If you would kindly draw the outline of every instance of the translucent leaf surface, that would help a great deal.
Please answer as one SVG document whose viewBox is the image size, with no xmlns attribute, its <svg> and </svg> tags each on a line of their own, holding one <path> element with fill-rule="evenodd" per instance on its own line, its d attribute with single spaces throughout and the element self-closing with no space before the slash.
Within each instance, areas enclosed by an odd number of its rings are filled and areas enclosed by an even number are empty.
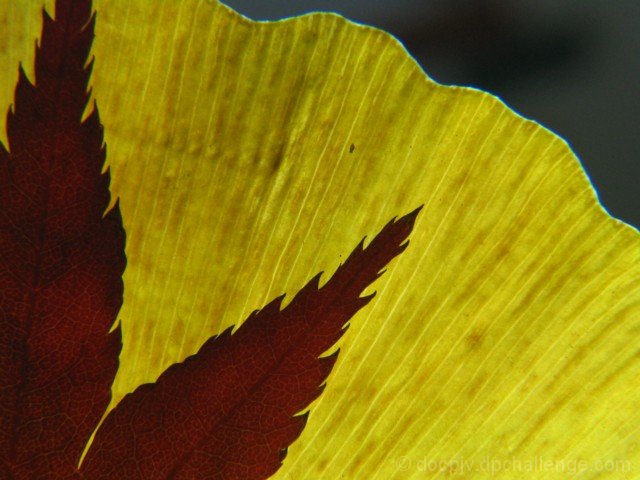
<svg viewBox="0 0 640 480">
<path fill-rule="evenodd" d="M 155 384 L 144 384 L 122 399 L 106 417 L 99 429 L 82 465 L 82 474 L 93 480 L 124 478 L 129 480 L 192 479 L 224 480 L 228 479 L 261 480 L 269 478 L 281 467 L 289 446 L 298 438 L 307 421 L 308 411 L 298 416 L 324 391 L 327 378 L 338 356 L 337 351 L 324 355 L 347 330 L 350 318 L 374 296 L 360 297 L 361 292 L 379 277 L 382 269 L 408 246 L 406 239 L 412 228 L 417 210 L 408 215 L 390 222 L 365 248 L 362 241 L 322 287 L 318 288 L 321 275 L 316 275 L 301 289 L 284 309 L 280 308 L 284 296 L 277 297 L 263 308 L 255 311 L 232 333 L 233 327 L 207 340 L 197 354 L 163 372 Z"/>
<path fill-rule="evenodd" d="M 562 140 L 532 122 L 520 118 L 492 96 L 471 89 L 442 87 L 429 80 L 400 45 L 386 34 L 331 15 L 313 15 L 276 23 L 252 23 L 214 2 L 188 0 L 169 2 L 107 0 L 96 3 L 99 19 L 94 51 L 98 58 L 93 81 L 102 108 L 115 194 L 120 197 L 129 242 L 123 313 L 124 348 L 116 384 L 116 397 L 155 377 L 170 364 L 194 352 L 208 336 L 224 330 L 279 293 L 294 291 L 324 265 L 336 265 L 341 252 L 397 214 L 425 204 L 411 238 L 412 246 L 377 284 L 379 300 L 359 313 L 341 342 L 343 351 L 306 428 L 275 478 L 423 478 L 443 466 L 442 476 L 463 472 L 468 478 L 486 478 L 491 467 L 498 478 L 538 477 L 563 479 L 571 469 L 582 471 L 582 478 L 625 478 L 638 468 L 638 355 L 640 246 L 636 232 L 605 214 L 576 158 Z M 8 71 L 29 54 L 37 31 L 39 2 L 1 2 L 0 67 Z M 0 103 L 8 103 L 15 78 L 1 78 Z"/>
<path fill-rule="evenodd" d="M 117 372 L 121 331 L 115 323 L 122 301 L 125 238 L 119 208 L 106 209 L 110 202 L 108 171 L 103 173 L 105 157 L 102 130 L 96 105 L 87 108 L 90 68 L 87 64 L 94 24 L 89 3 L 75 0 L 59 0 L 54 21 L 48 14 L 41 14 L 43 25 L 35 61 L 37 74 L 28 79 L 21 70 L 6 125 L 7 143 L 0 143 L 0 478 L 16 480 L 80 478 L 75 468 L 88 441 L 111 400 L 111 385 Z"/>
</svg>

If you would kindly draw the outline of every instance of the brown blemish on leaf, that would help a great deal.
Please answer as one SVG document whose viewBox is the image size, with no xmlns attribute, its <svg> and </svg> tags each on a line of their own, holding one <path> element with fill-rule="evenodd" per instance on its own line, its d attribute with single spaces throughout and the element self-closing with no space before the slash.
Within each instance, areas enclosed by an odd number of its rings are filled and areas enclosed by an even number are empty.
<svg viewBox="0 0 640 480">
<path fill-rule="evenodd" d="M 485 338 L 486 333 L 484 330 L 476 329 L 465 337 L 466 343 L 470 350 L 478 350 L 483 343 Z"/>
</svg>

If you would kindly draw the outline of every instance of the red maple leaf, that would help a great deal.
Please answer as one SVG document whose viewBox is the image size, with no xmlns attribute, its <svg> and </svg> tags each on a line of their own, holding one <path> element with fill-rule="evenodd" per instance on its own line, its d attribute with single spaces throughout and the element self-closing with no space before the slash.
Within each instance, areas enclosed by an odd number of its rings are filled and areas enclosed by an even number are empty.
<svg viewBox="0 0 640 480">
<path fill-rule="evenodd" d="M 41 45 L 37 47 L 35 64 L 36 84 L 32 86 L 21 67 L 15 94 L 15 103 L 7 118 L 7 133 L 10 153 L 1 145 L 0 152 L 0 473 L 3 479 L 66 478 L 73 476 L 77 462 L 111 398 L 110 388 L 118 367 L 118 356 L 121 346 L 119 327 L 109 334 L 122 302 L 122 275 L 125 266 L 123 229 L 118 205 L 105 213 L 109 203 L 109 174 L 102 173 L 105 157 L 102 130 L 96 109 L 82 122 L 82 116 L 88 101 L 87 85 L 92 64 L 85 66 L 93 37 L 93 22 L 90 2 L 59 0 L 56 4 L 56 22 L 44 12 Z"/>
<path fill-rule="evenodd" d="M 116 372 L 121 344 L 119 326 L 112 329 L 122 302 L 122 275 L 125 265 L 123 228 L 118 206 L 109 209 L 109 172 L 103 172 L 105 157 L 102 130 L 95 105 L 83 121 L 91 63 L 87 63 L 93 37 L 94 21 L 90 0 L 57 0 L 55 21 L 45 13 L 41 44 L 36 50 L 35 81 L 32 85 L 21 68 L 13 110 L 9 112 L 7 126 L 9 152 L 0 144 L 0 414 L 0 476 L 12 479 L 65 478 L 116 479 L 267 478 L 279 468 L 289 446 L 301 433 L 307 417 L 302 413 L 321 393 L 338 354 L 324 355 L 344 333 L 347 321 L 372 298 L 359 296 L 380 274 L 385 265 L 404 250 L 418 210 L 388 223 L 366 248 L 362 241 L 323 287 L 318 274 L 281 311 L 281 296 L 250 316 L 233 334 L 231 328 L 207 341 L 197 354 L 165 371 L 154 384 L 143 385 L 127 396 L 106 416 L 81 466 L 80 457 L 111 399 L 110 388 Z"/>
<path fill-rule="evenodd" d="M 364 249 L 362 241 L 324 286 L 319 288 L 320 273 L 307 283 L 284 309 L 279 309 L 284 296 L 276 298 L 260 311 L 255 311 L 233 334 L 230 328 L 205 343 L 197 354 L 165 371 L 155 384 L 144 385 L 123 399 L 107 418 L 101 427 L 83 465 L 90 478 L 165 479 L 220 478 L 264 479 L 273 474 L 280 466 L 289 445 L 299 436 L 306 422 L 306 415 L 297 415 L 322 393 L 324 383 L 336 360 L 338 352 L 320 358 L 344 334 L 346 322 L 374 296 L 360 297 L 364 289 L 381 275 L 381 269 L 394 257 L 403 251 L 408 243 L 402 243 L 411 231 L 417 210 L 397 221 L 391 221 Z"/>
</svg>

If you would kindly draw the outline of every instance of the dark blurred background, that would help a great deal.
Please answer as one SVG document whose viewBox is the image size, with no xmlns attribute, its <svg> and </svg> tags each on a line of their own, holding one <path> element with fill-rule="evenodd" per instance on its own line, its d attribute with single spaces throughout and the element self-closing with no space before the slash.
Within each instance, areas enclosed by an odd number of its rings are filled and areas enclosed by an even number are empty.
<svg viewBox="0 0 640 480">
<path fill-rule="evenodd" d="M 333 11 L 355 21 L 382 28 L 398 38 L 432 78 L 441 83 L 474 86 L 497 95 L 522 115 L 535 120 L 559 134 L 568 141 L 583 163 L 606 209 L 613 215 L 640 228 L 640 164 L 638 154 L 640 143 L 640 0 L 446 0 L 222 0 L 228 5 L 246 16 L 258 20 L 272 20 L 314 11 Z"/>
</svg>

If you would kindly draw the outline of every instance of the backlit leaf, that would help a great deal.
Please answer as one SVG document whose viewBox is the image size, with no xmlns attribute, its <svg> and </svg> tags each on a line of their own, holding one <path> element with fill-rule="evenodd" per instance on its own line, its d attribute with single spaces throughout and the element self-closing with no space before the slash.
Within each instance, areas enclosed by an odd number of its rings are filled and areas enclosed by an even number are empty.
<svg viewBox="0 0 640 480">
<path fill-rule="evenodd" d="M 111 399 L 111 385 L 116 373 L 121 345 L 119 326 L 111 331 L 122 301 L 122 274 L 125 266 L 123 229 L 118 206 L 109 209 L 109 173 L 103 173 L 105 153 L 100 122 L 95 107 L 81 121 L 89 98 L 87 87 L 91 66 L 86 64 L 93 35 L 93 22 L 88 2 L 59 1 L 55 23 L 45 12 L 41 44 L 36 48 L 35 77 L 32 84 L 21 68 L 15 94 L 15 102 L 7 117 L 8 152 L 0 143 L 0 477 L 13 480 L 43 478 L 76 478 L 75 468 L 88 441 Z"/>
<path fill-rule="evenodd" d="M 280 467 L 288 446 L 299 436 L 306 423 L 307 415 L 297 415 L 322 393 L 325 381 L 337 358 L 337 352 L 321 358 L 345 332 L 346 322 L 373 297 L 360 297 L 361 292 L 380 276 L 382 267 L 406 248 L 405 240 L 415 221 L 417 211 L 389 224 L 364 248 L 362 241 L 324 286 L 319 287 L 320 274 L 316 275 L 281 311 L 282 296 L 276 298 L 261 310 L 254 312 L 232 335 L 231 328 L 207 341 L 197 354 L 165 371 L 155 384 L 144 385 L 123 399 L 103 422 L 83 463 L 82 472 L 90 479 L 125 478 L 131 480 L 170 479 L 263 479 L 271 476 Z"/>
<path fill-rule="evenodd" d="M 129 241 L 125 301 L 123 308 L 124 348 L 116 385 L 118 397 L 157 377 L 170 364 L 196 351 L 208 336 L 219 333 L 280 292 L 293 292 L 320 268 L 329 269 L 350 244 L 398 213 L 425 204 L 412 236 L 412 247 L 379 283 L 380 299 L 355 317 L 327 387 L 276 478 L 424 478 L 442 466 L 444 476 L 462 472 L 461 459 L 472 464 L 463 473 L 468 478 L 486 478 L 492 461 L 496 478 L 522 478 L 529 462 L 533 478 L 565 479 L 572 465 L 586 477 L 627 478 L 638 470 L 638 381 L 640 363 L 634 339 L 640 325 L 638 285 L 640 250 L 637 232 L 606 215 L 574 154 L 560 138 L 513 113 L 496 98 L 471 89 L 440 86 L 429 80 L 397 42 L 384 33 L 329 15 L 312 15 L 275 23 L 252 23 L 214 2 L 193 0 L 162 2 L 105 0 L 96 3 L 99 15 L 94 86 L 101 103 L 111 155 L 114 192 L 121 197 Z M 1 2 L 0 19 L 8 32 L 0 51 L 0 69 L 12 68 L 37 32 L 39 1 Z M 8 101 L 15 79 L 0 79 L 0 96 Z"/>
</svg>

